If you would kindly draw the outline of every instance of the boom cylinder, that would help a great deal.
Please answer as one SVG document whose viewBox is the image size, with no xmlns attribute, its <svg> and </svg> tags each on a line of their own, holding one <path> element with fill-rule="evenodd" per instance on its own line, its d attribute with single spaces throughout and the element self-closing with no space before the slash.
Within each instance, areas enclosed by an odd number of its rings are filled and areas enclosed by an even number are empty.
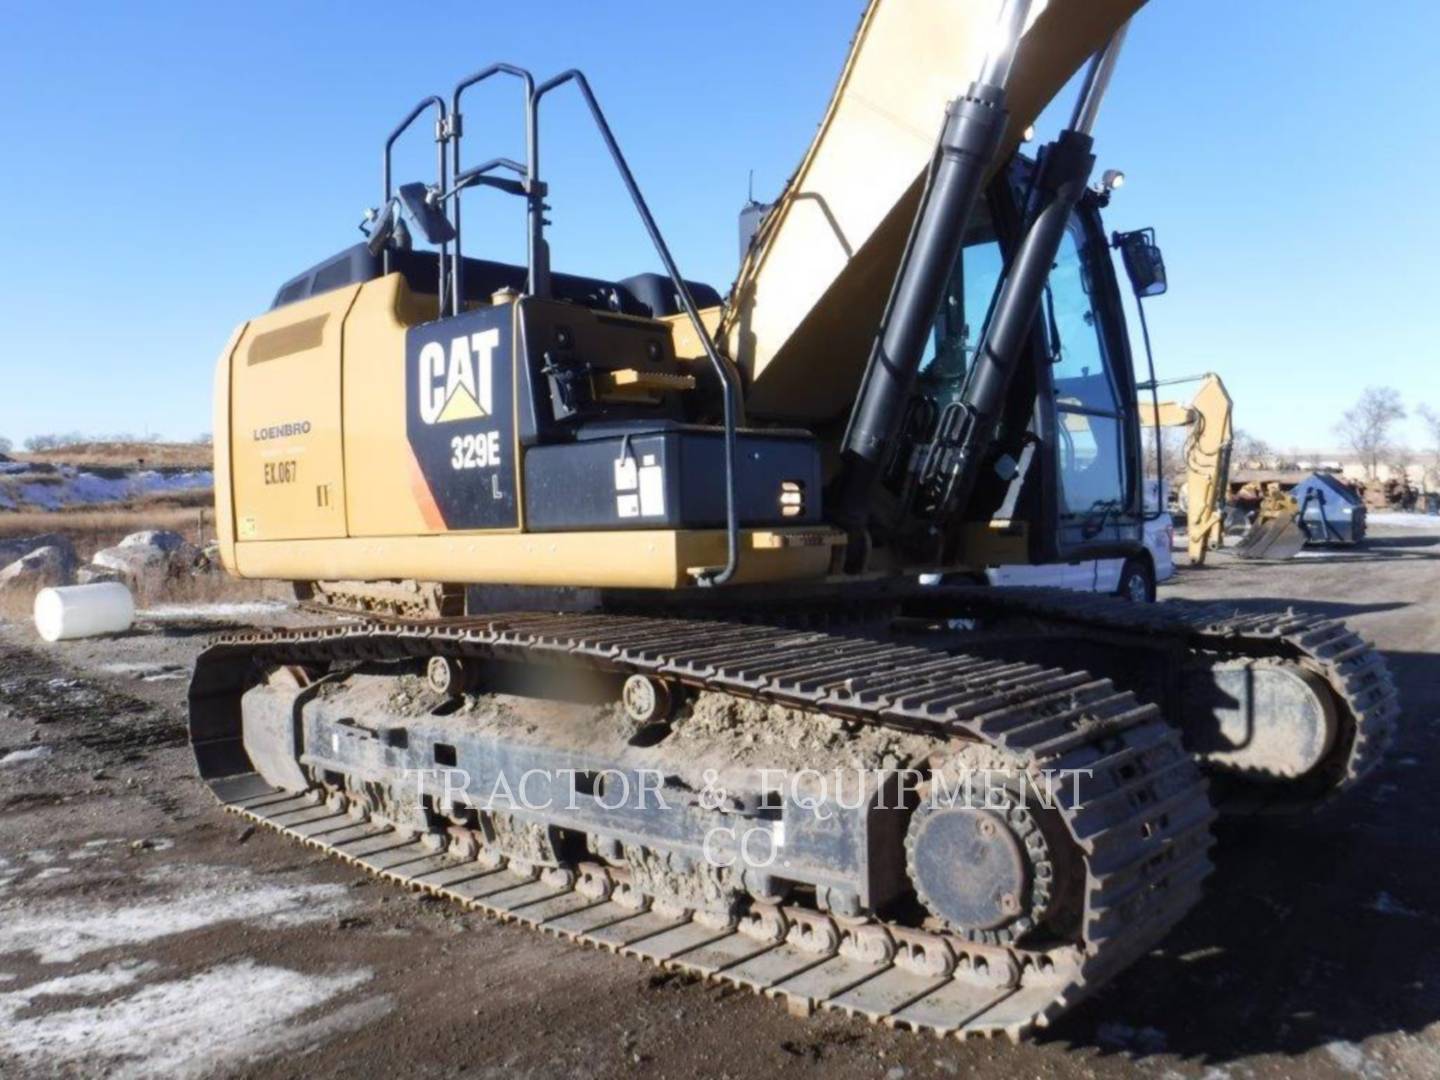
<svg viewBox="0 0 1440 1080">
<path fill-rule="evenodd" d="M 1094 166 L 1092 129 L 1124 39 L 1126 27 L 1122 26 L 1091 64 L 1069 127 L 1043 152 L 1035 184 L 1034 209 L 1029 226 L 999 292 L 964 393 L 966 420 L 950 460 L 940 505 L 942 516 L 966 505 L 974 489 L 984 457 L 994 437 L 1018 359 L 1035 320 L 1048 279 L 1071 216 L 1084 193 Z"/>
<path fill-rule="evenodd" d="M 1044 152 L 1036 185 L 1038 209 L 1005 278 L 963 395 L 967 420 L 951 459 L 941 504 L 943 514 L 966 504 L 974 488 L 982 461 L 994 437 L 1014 371 L 1037 314 L 1046 283 L 1072 213 L 1084 191 L 1094 163 L 1091 136 L 1067 129 Z"/>
<path fill-rule="evenodd" d="M 997 27 L 998 39 L 979 76 L 963 97 L 951 102 L 901 263 L 842 444 L 845 465 L 835 504 L 835 519 L 856 533 L 864 526 L 875 483 L 899 429 L 914 384 L 927 335 L 1008 119 L 1003 85 L 1012 64 L 1031 0 L 1008 0 Z"/>
</svg>

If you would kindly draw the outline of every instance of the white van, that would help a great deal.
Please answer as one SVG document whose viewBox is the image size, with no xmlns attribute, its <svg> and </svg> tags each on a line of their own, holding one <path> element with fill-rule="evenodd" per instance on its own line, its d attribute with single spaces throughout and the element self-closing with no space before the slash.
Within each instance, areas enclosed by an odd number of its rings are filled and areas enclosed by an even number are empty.
<svg viewBox="0 0 1440 1080">
<path fill-rule="evenodd" d="M 1041 586 L 1060 587 L 1084 591 L 1110 593 L 1140 601 L 1152 601 L 1155 597 L 1155 584 L 1173 576 L 1175 571 L 1173 559 L 1174 525 L 1169 513 L 1163 513 L 1144 524 L 1143 541 L 1151 559 L 1150 565 L 1141 557 L 1085 560 L 1076 562 L 1033 565 L 1002 565 L 986 568 L 989 584 L 1005 586 Z"/>
</svg>

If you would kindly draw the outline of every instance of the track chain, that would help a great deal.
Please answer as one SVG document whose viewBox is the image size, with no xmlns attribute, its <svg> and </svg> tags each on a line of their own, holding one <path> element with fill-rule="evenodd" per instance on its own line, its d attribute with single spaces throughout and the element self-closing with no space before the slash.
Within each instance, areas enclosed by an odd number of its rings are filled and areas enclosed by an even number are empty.
<svg viewBox="0 0 1440 1080">
<path fill-rule="evenodd" d="M 1157 710 L 1104 680 L 1035 665 L 944 654 L 918 647 L 776 627 L 609 615 L 519 614 L 417 623 L 371 623 L 277 631 L 251 630 L 219 638 L 201 655 L 191 689 L 191 729 L 202 774 L 225 807 L 402 884 L 577 940 L 784 999 L 798 1012 L 835 1008 L 893 1026 L 942 1034 L 1016 1037 L 1057 1017 L 1155 945 L 1196 902 L 1209 869 L 1212 811 L 1199 770 Z M 428 657 L 439 654 L 587 664 L 608 670 L 664 676 L 690 685 L 963 742 L 988 742 L 1023 762 L 1037 782 L 1052 783 L 1059 815 L 1086 860 L 1078 938 L 1035 949 L 985 944 L 872 918 L 838 920 L 810 908 L 757 905 L 735 924 L 667 909 L 626 882 L 605 884 L 597 867 L 570 866 L 527 880 L 438 850 L 434 839 L 355 819 L 308 796 L 274 790 L 250 769 L 240 744 L 238 699 L 259 666 Z"/>
<path fill-rule="evenodd" d="M 1144 605 L 1115 597 L 1051 588 L 999 588 L 948 588 L 955 601 L 955 617 L 1021 615 L 1153 639 L 1166 637 L 1180 641 L 1188 649 L 1224 657 L 1276 658 L 1292 662 L 1322 677 L 1335 693 L 1343 727 L 1337 746 L 1333 781 L 1316 799 L 1294 787 L 1292 794 L 1305 802 L 1288 802 L 1283 787 L 1272 794 L 1270 808 L 1291 810 L 1320 805 L 1356 784 L 1374 770 L 1390 745 L 1400 713 L 1399 692 L 1382 654 L 1338 619 L 1288 610 L 1249 614 L 1223 602 L 1198 602 L 1175 599 Z"/>
</svg>

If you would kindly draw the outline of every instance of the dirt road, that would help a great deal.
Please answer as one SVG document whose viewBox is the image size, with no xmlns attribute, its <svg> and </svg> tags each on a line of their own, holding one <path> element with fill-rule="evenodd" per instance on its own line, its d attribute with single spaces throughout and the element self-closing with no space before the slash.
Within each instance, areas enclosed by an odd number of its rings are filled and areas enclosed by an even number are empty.
<svg viewBox="0 0 1440 1080">
<path fill-rule="evenodd" d="M 1406 696 L 1401 739 L 1381 774 L 1363 790 L 1305 821 L 1222 826 L 1218 866 L 1203 904 L 1159 949 L 1058 1025 L 1027 1045 L 957 1043 L 879 1029 L 833 1014 L 798 1020 L 774 1004 L 508 926 L 379 884 L 218 812 L 193 776 L 183 741 L 183 699 L 188 662 L 226 613 L 168 611 L 121 640 L 43 646 L 25 625 L 0 628 L 0 1073 L 147 1075 L 570 1075 L 745 1076 L 786 1073 L 840 1078 L 986 1074 L 1004 1077 L 1440 1076 L 1440 806 L 1426 777 L 1440 757 L 1440 529 L 1379 529 L 1366 552 L 1260 567 L 1218 558 L 1211 568 L 1183 571 L 1165 594 L 1320 607 L 1343 616 L 1385 648 Z M 230 612 L 239 621 L 288 618 L 270 607 Z"/>
</svg>

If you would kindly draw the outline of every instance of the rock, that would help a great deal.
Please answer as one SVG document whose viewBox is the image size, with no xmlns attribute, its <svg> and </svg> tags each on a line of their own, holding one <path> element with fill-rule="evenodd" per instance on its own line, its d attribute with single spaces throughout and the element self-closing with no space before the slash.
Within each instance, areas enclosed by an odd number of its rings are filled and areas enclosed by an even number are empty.
<svg viewBox="0 0 1440 1080">
<path fill-rule="evenodd" d="M 219 541 L 212 540 L 203 547 L 195 558 L 193 566 L 196 574 L 211 573 L 217 573 L 223 570 L 223 564 L 221 559 Z"/>
<path fill-rule="evenodd" d="M 0 592 L 36 592 L 44 588 L 69 584 L 74 578 L 74 551 L 54 546 L 44 546 L 36 549 L 10 563 L 0 571 Z"/>
<path fill-rule="evenodd" d="M 72 564 L 77 561 L 73 544 L 67 536 L 56 533 L 51 533 L 34 536 L 0 541 L 0 567 L 4 567 L 42 547 L 56 547 L 66 553 Z"/>
<path fill-rule="evenodd" d="M 162 580 L 170 575 L 171 559 L 167 553 L 158 549 L 116 546 L 97 551 L 91 560 L 94 567 L 113 572 L 120 578 L 133 585 Z"/>
<path fill-rule="evenodd" d="M 118 545 L 98 551 L 92 559 L 92 564 L 101 570 L 112 572 L 138 592 L 158 591 L 167 581 L 188 572 L 195 558 L 195 549 L 180 534 L 164 530 L 148 530 L 126 536 Z"/>
<path fill-rule="evenodd" d="M 122 580 L 122 574 L 115 570 L 90 564 L 86 564 L 76 571 L 75 579 L 77 584 L 91 584 L 120 581 Z"/>
<path fill-rule="evenodd" d="M 118 546 L 125 548 L 154 548 L 171 555 L 191 547 L 181 534 L 167 530 L 147 530 L 127 535 Z"/>
</svg>

